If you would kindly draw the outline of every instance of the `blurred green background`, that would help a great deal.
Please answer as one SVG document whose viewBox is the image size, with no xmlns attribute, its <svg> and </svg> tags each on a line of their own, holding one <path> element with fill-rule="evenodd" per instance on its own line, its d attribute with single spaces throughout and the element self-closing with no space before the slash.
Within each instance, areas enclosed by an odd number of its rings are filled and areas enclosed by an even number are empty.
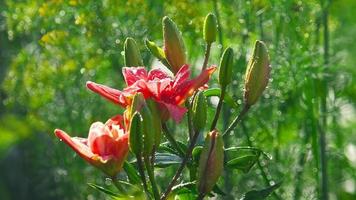
<svg viewBox="0 0 356 200">
<path fill-rule="evenodd" d="M 123 43 L 126 37 L 133 37 L 138 43 L 146 66 L 158 64 L 144 46 L 143 39 L 147 38 L 162 45 L 161 20 L 166 14 L 175 21 L 182 32 L 193 72 L 197 73 L 202 63 L 205 46 L 202 35 L 202 26 L 205 15 L 213 11 L 218 17 L 221 29 L 218 40 L 213 46 L 210 64 L 218 64 L 222 49 L 230 45 L 235 51 L 234 84 L 228 91 L 240 105 L 242 101 L 243 76 L 254 40 L 264 40 L 269 48 L 272 65 L 272 75 L 269 86 L 257 105 L 253 107 L 243 124 L 236 129 L 234 135 L 225 141 L 226 148 L 235 145 L 245 146 L 251 144 L 264 150 L 274 158 L 270 161 L 262 160 L 261 164 L 269 182 L 285 181 L 277 193 L 284 199 L 320 199 L 320 166 L 319 134 L 325 132 L 329 199 L 356 199 L 356 36 L 356 22 L 355 17 L 356 1 L 352 0 L 268 0 L 146 0 L 107 0 L 99 1 L 77 0 L 1 0 L 0 5 L 0 199 L 93 199 L 104 198 L 96 191 L 88 187 L 87 182 L 105 184 L 106 180 L 104 175 L 88 165 L 54 137 L 53 130 L 60 127 L 73 135 L 86 136 L 90 124 L 95 121 L 103 121 L 122 110 L 85 89 L 85 82 L 91 80 L 118 88 L 123 88 L 123 79 L 120 72 L 123 65 Z M 255 166 L 250 173 L 244 174 L 238 171 L 227 170 L 218 185 L 228 194 L 223 199 L 237 199 L 248 190 L 264 188 L 268 183 L 261 175 L 259 168 Z M 225 106 L 218 128 L 224 128 L 238 111 Z M 176 169 L 171 167 L 160 173 L 159 180 L 167 183 Z M 184 140 L 186 133 L 179 130 L 176 136 Z M 211 86 L 217 85 L 215 73 Z"/>
</svg>

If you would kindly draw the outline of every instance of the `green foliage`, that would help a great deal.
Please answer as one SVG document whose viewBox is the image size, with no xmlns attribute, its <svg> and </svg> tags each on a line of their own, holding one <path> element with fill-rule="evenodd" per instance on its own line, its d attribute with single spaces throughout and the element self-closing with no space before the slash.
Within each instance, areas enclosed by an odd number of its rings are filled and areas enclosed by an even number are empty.
<svg viewBox="0 0 356 200">
<path fill-rule="evenodd" d="M 356 124 L 355 120 L 356 92 L 355 43 L 356 25 L 353 14 L 356 7 L 355 0 L 331 1 L 330 5 L 320 5 L 320 1 L 290 1 L 286 0 L 276 1 L 253 0 L 241 1 L 220 0 L 208 1 L 169 0 L 165 1 L 124 0 L 88 1 L 80 0 L 22 1 L 6 0 L 0 2 L 0 114 L 0 196 L 5 199 L 104 199 L 104 195 L 83 184 L 89 181 L 102 188 L 108 188 L 105 178 L 60 144 L 52 134 L 53 128 L 62 127 L 74 136 L 87 136 L 89 124 L 112 116 L 123 111 L 85 89 L 85 82 L 89 80 L 120 88 L 124 85 L 120 72 L 124 64 L 124 41 L 128 36 L 135 39 L 145 65 L 160 65 L 149 51 L 157 51 L 158 58 L 168 66 L 167 62 L 162 56 L 163 46 L 161 18 L 166 15 L 174 20 L 182 34 L 193 74 L 200 70 L 205 43 L 202 37 L 204 18 L 211 11 L 217 16 L 219 32 L 212 46 L 212 53 L 209 64 L 218 64 L 223 48 L 230 46 L 235 49 L 232 80 L 224 99 L 224 107 L 217 128 L 222 129 L 235 117 L 243 101 L 243 78 L 253 43 L 257 39 L 265 42 L 269 50 L 272 69 L 268 87 L 247 116 L 243 124 L 235 129 L 231 138 L 224 141 L 225 147 L 240 146 L 254 146 L 272 155 L 272 160 L 259 156 L 260 163 L 254 162 L 239 154 L 230 152 L 225 158 L 225 166 L 233 163 L 234 169 L 246 169 L 244 174 L 237 170 L 225 169 L 225 174 L 218 183 L 226 199 L 240 198 L 245 194 L 254 195 L 261 192 L 260 188 L 267 188 L 270 195 L 272 188 L 261 175 L 260 164 L 270 182 L 279 182 L 283 177 L 283 183 L 277 193 L 284 199 L 317 199 L 320 192 L 318 186 L 319 156 L 319 128 L 326 129 L 329 184 L 329 192 L 335 199 L 356 199 L 355 184 L 356 176 L 354 155 L 356 140 Z M 176 165 L 180 160 L 179 154 L 168 143 L 159 146 L 159 153 L 156 162 L 166 168 L 158 170 L 157 182 L 164 187 L 176 171 Z M 216 96 L 220 96 L 216 73 L 208 91 L 203 92 L 209 101 L 207 121 L 211 122 L 216 104 Z M 327 65 L 324 56 L 324 28 L 321 15 L 326 7 L 329 11 L 329 53 Z M 197 195 L 192 193 L 194 187 L 183 187 L 175 192 L 177 199 L 191 199 Z M 186 141 L 187 133 L 169 122 L 169 127 L 179 141 Z M 126 166 L 124 171 L 119 174 L 119 178 L 138 181 L 132 167 Z M 146 50 L 144 38 L 149 38 L 156 45 Z M 326 99 L 327 113 L 319 110 Z M 256 151 L 251 150 L 248 158 L 254 158 Z M 326 116 L 326 124 L 321 123 L 322 116 Z M 185 151 L 185 143 L 178 143 Z M 256 187 L 254 193 L 247 192 Z M 273 194 L 268 198 L 276 199 Z"/>
</svg>

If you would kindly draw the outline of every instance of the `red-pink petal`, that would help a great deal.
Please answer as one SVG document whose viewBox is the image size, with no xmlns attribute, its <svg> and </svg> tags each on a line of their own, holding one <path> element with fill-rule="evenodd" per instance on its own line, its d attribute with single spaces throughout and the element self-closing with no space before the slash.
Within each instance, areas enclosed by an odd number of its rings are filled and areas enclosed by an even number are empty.
<svg viewBox="0 0 356 200">
<path fill-rule="evenodd" d="M 208 82 L 212 73 L 216 70 L 216 66 L 213 66 L 206 69 L 197 77 L 191 80 L 185 82 L 178 85 L 174 88 L 175 92 L 175 99 L 174 99 L 178 105 L 182 104 L 189 96 L 193 94 L 194 91 L 203 86 Z"/>
<path fill-rule="evenodd" d="M 123 95 L 121 91 L 111 88 L 107 86 L 88 81 L 86 84 L 87 87 L 94 92 L 97 93 L 110 101 L 114 102 L 112 103 L 118 104 L 124 107 L 126 107 L 128 103 L 127 102 L 126 98 Z"/>
<path fill-rule="evenodd" d="M 174 87 L 176 87 L 184 82 L 189 79 L 190 75 L 189 65 L 185 64 L 185 66 L 184 64 L 176 74 L 174 80 L 173 88 Z"/>
<path fill-rule="evenodd" d="M 187 111 L 187 109 L 186 108 L 171 104 L 167 103 L 160 102 L 163 103 L 165 105 L 170 114 L 170 115 L 176 123 L 180 123 L 184 115 Z"/>
<path fill-rule="evenodd" d="M 171 79 L 167 78 L 159 80 L 151 81 L 150 81 L 146 83 L 147 88 L 152 95 L 153 96 L 157 99 L 155 100 L 160 100 L 161 98 L 162 92 L 170 85 L 171 81 Z"/>
<path fill-rule="evenodd" d="M 94 151 L 94 148 L 94 144 L 95 140 L 103 135 L 106 135 L 110 137 L 111 135 L 109 128 L 106 126 L 101 122 L 94 122 L 90 127 L 88 137 L 88 145 L 92 152 L 99 155 L 101 155 L 97 152 L 99 151 Z M 105 145 L 104 143 L 101 145 Z M 97 148 L 95 149 L 95 150 L 99 149 Z M 98 143 L 97 141 L 96 143 Z"/>
<path fill-rule="evenodd" d="M 95 138 L 92 142 L 90 147 L 91 147 L 92 152 L 98 155 L 104 159 L 107 158 L 112 157 L 116 157 L 116 156 L 118 153 L 119 147 L 115 141 L 111 136 L 107 135 L 102 135 L 100 136 Z"/>
<path fill-rule="evenodd" d="M 136 81 L 141 80 L 147 80 L 148 75 L 146 69 L 143 67 L 123 67 L 122 71 L 125 81 L 128 87 L 129 86 L 130 86 L 136 82 Z"/>
<path fill-rule="evenodd" d="M 162 79 L 171 78 L 168 74 L 160 69 L 153 69 L 149 72 L 148 77 L 149 82 L 151 80 Z"/>
<path fill-rule="evenodd" d="M 61 140 L 63 141 L 70 147 L 81 157 L 86 160 L 90 162 L 94 162 L 93 161 L 91 158 L 95 155 L 90 151 L 89 146 L 85 145 L 86 139 L 83 138 L 71 137 L 65 132 L 59 129 L 56 129 L 55 131 L 55 135 Z"/>
</svg>

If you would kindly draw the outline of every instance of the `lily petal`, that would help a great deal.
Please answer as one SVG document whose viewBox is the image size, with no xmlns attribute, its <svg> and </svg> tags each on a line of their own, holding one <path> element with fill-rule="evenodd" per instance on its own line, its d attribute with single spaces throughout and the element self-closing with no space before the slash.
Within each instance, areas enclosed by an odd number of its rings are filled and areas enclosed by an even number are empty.
<svg viewBox="0 0 356 200">
<path fill-rule="evenodd" d="M 128 87 L 129 86 L 130 86 L 136 82 L 136 81 L 141 80 L 147 80 L 148 76 L 146 69 L 143 67 L 123 67 L 122 71 L 125 81 Z"/>
<path fill-rule="evenodd" d="M 187 111 L 187 109 L 186 108 L 171 104 L 160 102 L 163 104 L 164 104 L 169 112 L 170 115 L 176 123 L 180 123 L 184 115 Z"/>
<path fill-rule="evenodd" d="M 111 88 L 107 86 L 88 81 L 86 84 L 87 88 L 88 88 L 94 92 L 97 93 L 110 101 L 111 101 L 116 104 L 118 104 L 124 107 L 126 107 L 128 103 L 127 103 L 125 98 L 123 98 L 123 95 L 121 91 Z"/>
<path fill-rule="evenodd" d="M 81 157 L 89 162 L 93 162 L 92 158 L 95 156 L 91 151 L 88 146 L 83 143 L 86 142 L 86 139 L 82 138 L 74 137 L 73 138 L 71 137 L 65 132 L 59 129 L 56 129 L 54 133 L 59 139 L 63 141 L 70 147 Z"/>
<path fill-rule="evenodd" d="M 216 66 L 211 66 L 203 71 L 199 76 L 193 79 L 177 85 L 176 86 L 174 89 L 175 93 L 175 100 L 179 106 L 180 105 L 186 100 L 186 98 L 192 95 L 194 91 L 203 86 L 208 82 L 212 73 L 216 70 Z"/>
</svg>

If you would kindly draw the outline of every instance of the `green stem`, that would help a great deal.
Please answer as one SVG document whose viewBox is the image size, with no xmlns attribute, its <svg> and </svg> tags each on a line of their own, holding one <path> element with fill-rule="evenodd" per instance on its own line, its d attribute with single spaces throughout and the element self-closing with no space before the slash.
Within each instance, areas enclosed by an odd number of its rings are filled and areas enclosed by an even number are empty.
<svg viewBox="0 0 356 200">
<path fill-rule="evenodd" d="M 146 177 L 144 171 L 144 166 L 142 161 L 142 157 L 140 155 L 136 155 L 137 164 L 138 168 L 138 172 L 139 172 L 143 187 L 145 192 L 147 196 L 150 196 L 150 193 L 147 186 L 147 182 Z"/>
<path fill-rule="evenodd" d="M 327 81 L 325 77 L 323 77 L 323 81 L 322 81 L 324 89 L 324 94 L 321 99 L 321 121 L 319 127 L 319 133 L 320 131 L 319 138 L 320 157 L 321 179 L 321 199 L 326 200 L 328 200 L 328 183 L 327 166 L 326 143 L 326 138 L 325 134 L 327 126 L 327 101 L 326 103 L 328 90 Z M 325 5 L 325 3 L 322 3 L 323 9 L 323 16 L 322 21 L 323 19 L 324 33 L 324 58 L 325 70 L 323 71 L 326 71 L 327 67 L 329 64 L 329 37 L 328 14 L 328 6 L 330 5 Z M 330 3 L 326 0 L 326 4 Z"/>
<path fill-rule="evenodd" d="M 159 193 L 156 181 L 155 182 L 154 170 L 152 165 L 151 164 L 150 159 L 146 156 L 145 158 L 144 156 L 144 160 L 146 167 L 146 168 L 148 175 L 151 184 L 154 197 L 155 200 L 159 200 Z"/>
<path fill-rule="evenodd" d="M 222 89 L 221 92 L 218 104 L 215 115 L 212 122 L 210 129 L 210 131 L 213 131 L 215 128 L 217 124 L 222 107 L 223 103 L 223 100 L 225 96 L 226 88 L 220 88 Z"/>
<path fill-rule="evenodd" d="M 202 68 L 202 71 L 206 69 L 210 55 L 211 47 L 211 43 L 207 43 L 205 51 L 204 60 Z"/>
<path fill-rule="evenodd" d="M 166 124 L 164 123 L 162 123 L 162 126 L 163 132 L 165 136 L 175 150 L 177 150 L 179 155 L 182 157 L 184 157 L 184 151 L 178 144 L 171 134 Z"/>
<path fill-rule="evenodd" d="M 191 103 L 190 104 L 188 100 L 187 102 L 186 100 L 185 105 L 188 111 L 187 112 L 187 121 L 188 125 L 189 139 L 191 140 L 193 136 L 193 129 L 192 118 Z M 192 97 L 191 99 L 192 103 L 195 97 L 196 93 L 196 92 L 195 92 Z"/>
<path fill-rule="evenodd" d="M 191 156 L 193 149 L 196 143 L 197 139 L 199 135 L 199 132 L 195 132 L 195 133 L 186 152 L 186 154 L 181 164 L 177 170 L 176 173 L 171 181 L 167 187 L 167 188 L 163 195 L 162 195 L 160 200 L 166 200 L 171 191 L 173 187 L 176 183 L 179 178 L 180 177 L 183 170 Z"/>
<path fill-rule="evenodd" d="M 222 136 L 225 138 L 229 133 L 229 132 L 233 130 L 246 114 L 250 108 L 250 106 L 246 105 L 245 105 L 243 109 L 240 113 L 233 121 L 225 131 Z"/>
</svg>

